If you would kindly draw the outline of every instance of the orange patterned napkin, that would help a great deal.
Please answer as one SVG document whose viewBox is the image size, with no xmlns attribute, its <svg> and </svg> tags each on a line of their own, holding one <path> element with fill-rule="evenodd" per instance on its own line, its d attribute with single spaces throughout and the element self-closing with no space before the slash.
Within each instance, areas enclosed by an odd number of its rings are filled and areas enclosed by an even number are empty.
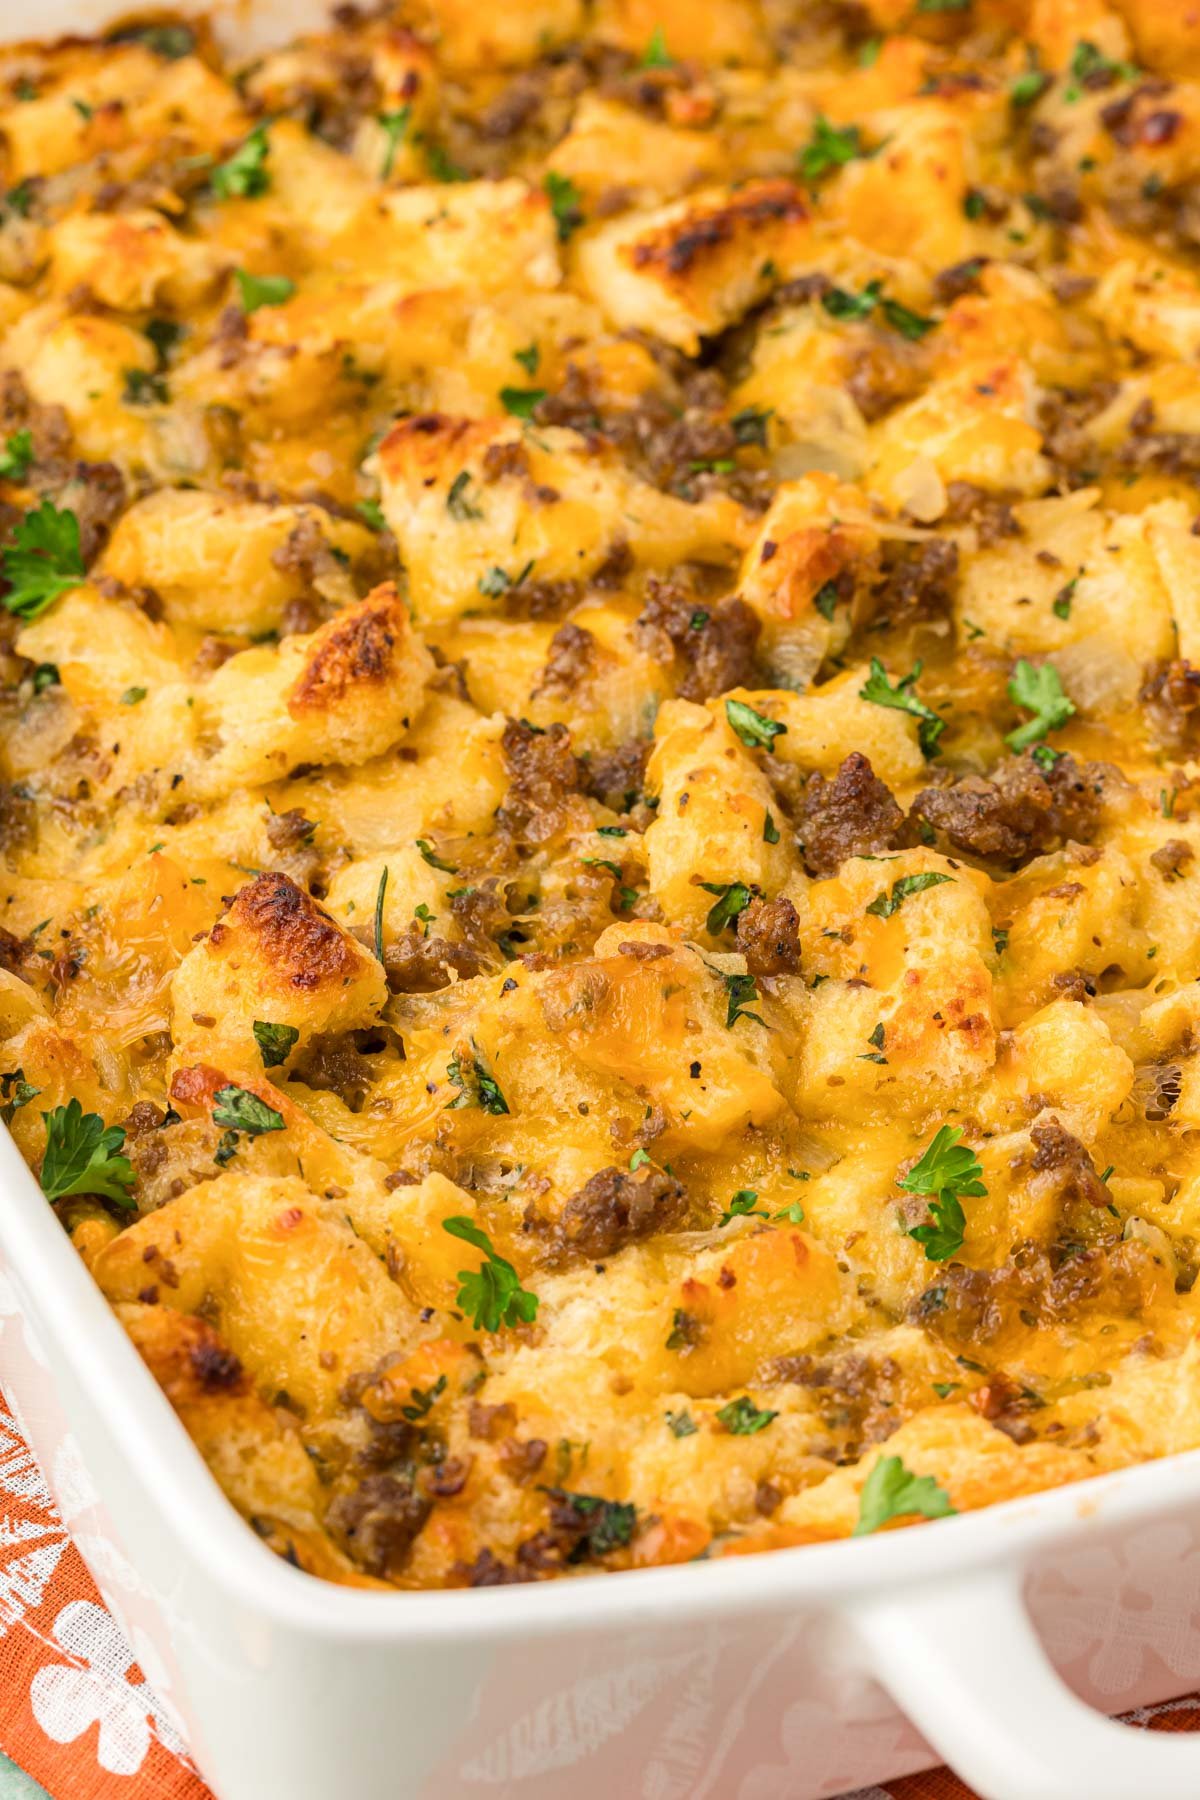
<svg viewBox="0 0 1200 1800">
<path fill-rule="evenodd" d="M 212 1800 L 185 1750 L 169 1710 L 155 1696 L 76 1549 L 39 1470 L 16 1425 L 0 1399 L 0 1749 L 59 1800 Z M 971 1791 L 944 1767 L 868 1790 L 869 1800 L 974 1800 Z M 1200 1730 L 1200 1695 L 1146 1709 L 1133 1717 L 1136 1724 L 1169 1731 Z"/>
</svg>

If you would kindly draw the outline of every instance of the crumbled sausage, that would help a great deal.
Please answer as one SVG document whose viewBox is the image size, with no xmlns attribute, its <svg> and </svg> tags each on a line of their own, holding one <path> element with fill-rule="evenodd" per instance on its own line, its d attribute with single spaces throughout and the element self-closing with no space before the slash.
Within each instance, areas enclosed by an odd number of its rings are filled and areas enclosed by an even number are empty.
<svg viewBox="0 0 1200 1800">
<path fill-rule="evenodd" d="M 925 820 L 957 849 L 986 860 L 1014 866 L 1070 840 L 1086 843 L 1100 823 L 1107 772 L 1101 764 L 1079 764 L 1069 755 L 1061 755 L 1049 769 L 1041 770 L 1029 755 L 1004 759 L 990 779 L 969 774 L 947 785 L 923 789 L 913 801 L 912 816 Z"/>
<path fill-rule="evenodd" d="M 386 1472 L 369 1475 L 351 1492 L 336 1496 L 326 1512 L 326 1526 L 343 1543 L 350 1557 L 370 1574 L 393 1576 L 400 1572 L 415 1539 L 419 1535 L 431 1512 L 431 1501 L 413 1490 L 411 1483 Z"/>
<path fill-rule="evenodd" d="M 681 1183 L 660 1170 L 648 1169 L 636 1176 L 616 1167 L 608 1167 L 592 1177 L 567 1203 L 552 1230 L 552 1249 L 557 1256 L 577 1255 L 593 1261 L 604 1260 L 638 1239 L 677 1227 L 686 1212 L 686 1193 Z"/>
<path fill-rule="evenodd" d="M 752 899 L 739 915 L 737 922 L 737 946 L 746 958 L 747 972 L 755 977 L 797 973 L 800 968 L 799 916 L 792 902 L 783 895 L 773 900 Z"/>
<path fill-rule="evenodd" d="M 875 775 L 868 757 L 856 751 L 846 757 L 832 781 L 817 773 L 811 777 L 804 793 L 797 829 L 809 873 L 819 877 L 834 875 L 847 857 L 875 854 L 898 846 L 904 824 L 904 814 L 886 785 Z"/>
</svg>

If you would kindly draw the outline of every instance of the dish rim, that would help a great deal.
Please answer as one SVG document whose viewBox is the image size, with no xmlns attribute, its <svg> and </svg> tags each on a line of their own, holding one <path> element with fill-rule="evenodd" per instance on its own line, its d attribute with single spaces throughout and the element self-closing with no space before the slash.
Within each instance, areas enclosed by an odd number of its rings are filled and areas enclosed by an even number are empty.
<svg viewBox="0 0 1200 1800">
<path fill-rule="evenodd" d="M 31 1294 L 34 1334 L 52 1330 L 93 1410 L 156 1512 L 205 1578 L 290 1629 L 333 1641 L 487 1643 L 509 1639 L 517 1626 L 542 1638 L 703 1615 L 706 1620 L 789 1610 L 801 1602 L 817 1610 L 877 1597 L 882 1590 L 929 1586 L 1000 1561 L 1024 1560 L 1053 1540 L 1077 1537 L 1090 1522 L 1113 1530 L 1200 1499 L 1200 1450 L 1186 1451 L 902 1531 L 647 1569 L 481 1590 L 358 1591 L 293 1568 L 261 1541 L 229 1500 L 52 1211 L 7 1129 L 0 1144 L 0 1267 Z"/>
</svg>

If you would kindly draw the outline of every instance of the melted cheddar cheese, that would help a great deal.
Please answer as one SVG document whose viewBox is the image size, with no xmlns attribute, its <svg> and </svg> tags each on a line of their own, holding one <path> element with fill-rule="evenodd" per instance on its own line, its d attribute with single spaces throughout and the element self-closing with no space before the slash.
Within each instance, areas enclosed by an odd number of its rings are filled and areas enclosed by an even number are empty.
<svg viewBox="0 0 1200 1800">
<path fill-rule="evenodd" d="M 984 1504 L 1200 1445 L 1200 363 L 1200 53 L 1183 0 L 961 0 L 954 5 L 415 0 L 237 66 L 205 28 L 159 20 L 99 39 L 0 49 L 0 1094 L 9 1126 L 71 1238 L 234 1505 L 273 1548 L 316 1575 L 368 1586 L 492 1585 L 800 1544 Z"/>
</svg>

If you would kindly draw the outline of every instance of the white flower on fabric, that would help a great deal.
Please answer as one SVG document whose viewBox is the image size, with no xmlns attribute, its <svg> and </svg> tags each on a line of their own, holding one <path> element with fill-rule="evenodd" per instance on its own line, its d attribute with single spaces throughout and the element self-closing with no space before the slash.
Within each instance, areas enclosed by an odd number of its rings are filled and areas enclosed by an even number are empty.
<svg viewBox="0 0 1200 1800">
<path fill-rule="evenodd" d="M 43 1731 L 58 1744 L 72 1742 L 98 1723 L 97 1759 L 101 1768 L 114 1775 L 132 1775 L 142 1766 L 156 1732 L 173 1750 L 178 1742 L 174 1728 L 148 1683 L 128 1680 L 134 1657 L 116 1625 L 105 1609 L 87 1601 L 73 1601 L 57 1614 L 52 1636 L 73 1664 L 49 1664 L 35 1673 L 30 1690 L 32 1710 Z"/>
</svg>

